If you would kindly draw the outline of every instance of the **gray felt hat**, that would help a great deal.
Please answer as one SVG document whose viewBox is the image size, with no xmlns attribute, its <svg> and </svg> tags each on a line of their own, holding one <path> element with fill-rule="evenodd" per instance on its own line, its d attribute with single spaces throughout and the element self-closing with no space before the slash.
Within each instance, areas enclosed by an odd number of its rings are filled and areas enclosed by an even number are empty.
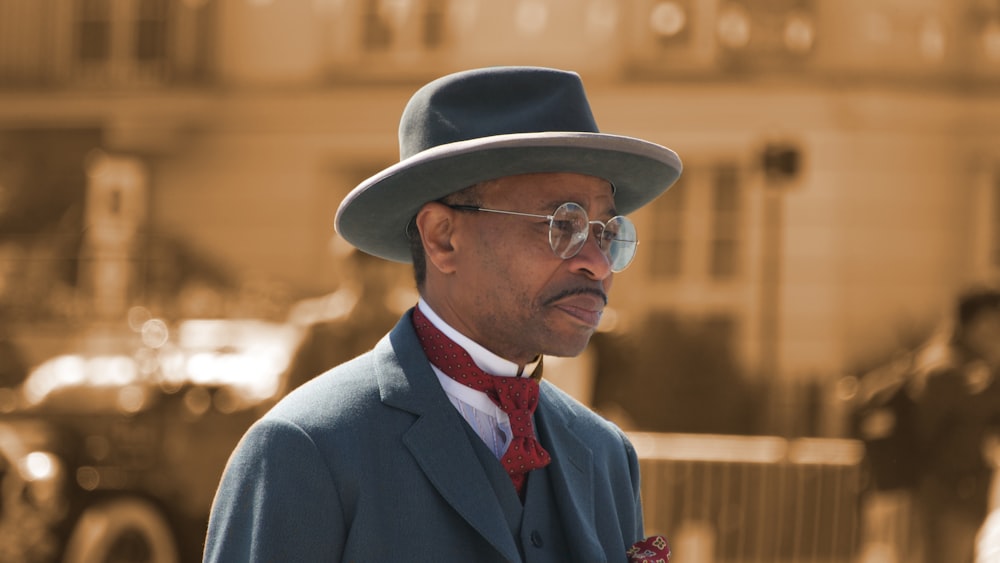
<svg viewBox="0 0 1000 563">
<path fill-rule="evenodd" d="M 616 208 L 623 216 L 643 206 L 667 190 L 681 174 L 682 164 L 675 152 L 657 144 L 634 138 L 599 132 L 580 79 L 576 73 L 539 67 L 494 67 L 455 73 L 430 82 L 413 95 L 403 112 L 399 129 L 400 161 L 362 182 L 345 197 L 337 212 L 335 224 L 339 235 L 363 251 L 386 259 L 401 262 L 411 262 L 406 226 L 426 202 L 434 201 L 478 183 L 502 177 L 528 173 L 571 172 L 603 178 L 614 184 Z"/>
</svg>

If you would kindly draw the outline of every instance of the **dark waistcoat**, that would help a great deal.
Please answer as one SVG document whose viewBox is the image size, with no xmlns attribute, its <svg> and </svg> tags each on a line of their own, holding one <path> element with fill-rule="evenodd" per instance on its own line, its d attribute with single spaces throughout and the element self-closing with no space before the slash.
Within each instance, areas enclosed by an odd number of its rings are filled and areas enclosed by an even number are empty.
<svg viewBox="0 0 1000 563">
<path fill-rule="evenodd" d="M 545 468 L 533 471 L 528 475 L 524 503 L 519 499 L 510 479 L 498 460 L 471 428 L 466 425 L 467 433 L 475 451 L 486 472 L 498 502 L 502 509 L 512 536 L 515 540 L 524 563 L 564 563 L 569 561 L 569 547 L 564 534 L 555 499 L 552 493 L 549 471 Z"/>
</svg>

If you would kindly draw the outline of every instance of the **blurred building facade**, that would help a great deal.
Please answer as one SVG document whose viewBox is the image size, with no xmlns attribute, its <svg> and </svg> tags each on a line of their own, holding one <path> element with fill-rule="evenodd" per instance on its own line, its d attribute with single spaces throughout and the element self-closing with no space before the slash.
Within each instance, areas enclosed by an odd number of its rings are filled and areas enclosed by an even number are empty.
<svg viewBox="0 0 1000 563">
<path fill-rule="evenodd" d="M 784 433 L 798 423 L 787 388 L 833 388 L 840 377 L 902 345 L 935 322 L 958 289 L 974 282 L 993 282 L 1000 268 L 1000 0 L 516 0 L 77 0 L 0 0 L 0 306 L 8 320 L 24 325 L 121 317 L 135 303 L 178 317 L 279 311 L 283 300 L 333 291 L 344 277 L 339 256 L 329 250 L 337 202 L 359 181 L 398 159 L 395 131 L 403 104 L 419 84 L 447 72 L 484 65 L 535 64 L 578 70 L 586 81 L 601 130 L 649 139 L 677 150 L 686 165 L 681 183 L 635 217 L 643 241 L 634 266 L 617 278 L 605 329 L 635 347 L 635 386 L 670 396 L 722 401 L 722 422 L 684 428 L 683 399 L 671 415 L 635 421 L 645 429 L 733 431 L 760 384 L 772 390 L 762 431 Z M 836 414 L 810 421 L 813 433 L 838 434 Z M 256 310 L 211 292 L 270 301 Z M 609 401 L 628 411 L 629 397 L 608 391 Z"/>
</svg>

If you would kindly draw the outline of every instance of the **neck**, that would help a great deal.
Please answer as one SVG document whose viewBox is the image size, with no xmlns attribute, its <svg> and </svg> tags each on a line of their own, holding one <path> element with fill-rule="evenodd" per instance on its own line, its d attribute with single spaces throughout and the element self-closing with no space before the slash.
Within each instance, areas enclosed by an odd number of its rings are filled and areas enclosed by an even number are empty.
<svg viewBox="0 0 1000 563">
<path fill-rule="evenodd" d="M 436 315 L 438 319 L 491 353 L 517 365 L 521 368 L 527 365 L 534 363 L 541 354 L 537 350 L 530 353 L 512 353 L 509 347 L 496 346 L 496 338 L 491 342 L 484 337 L 489 334 L 481 330 L 477 330 L 475 324 L 466 320 L 470 318 L 468 313 L 471 307 L 455 303 L 452 292 L 440 291 L 434 291 L 432 284 L 428 283 L 420 296 L 420 301 L 426 304 Z"/>
<path fill-rule="evenodd" d="M 495 375 L 518 376 L 525 370 L 525 365 L 529 362 L 516 362 L 496 353 L 472 337 L 458 326 L 447 320 L 441 312 L 421 297 L 418 306 L 420 310 L 429 321 L 457 344 L 467 351 L 478 366 L 485 371 Z M 531 367 L 526 371 L 531 372 Z"/>
</svg>

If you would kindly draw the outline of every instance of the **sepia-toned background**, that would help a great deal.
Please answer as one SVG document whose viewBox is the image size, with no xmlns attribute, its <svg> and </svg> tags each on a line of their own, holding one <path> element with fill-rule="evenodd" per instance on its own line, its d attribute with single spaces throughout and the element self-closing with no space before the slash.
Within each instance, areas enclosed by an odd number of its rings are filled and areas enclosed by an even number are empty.
<svg viewBox="0 0 1000 563">
<path fill-rule="evenodd" d="M 336 205 L 357 183 L 398 160 L 396 131 L 402 107 L 420 84 L 452 71 L 488 65 L 531 64 L 576 70 L 583 77 L 601 130 L 652 140 L 678 151 L 686 170 L 676 187 L 634 216 L 641 242 L 634 265 L 618 277 L 601 329 L 582 358 L 553 361 L 549 378 L 630 432 L 643 459 L 647 532 L 669 534 L 679 563 L 762 561 L 919 562 L 907 497 L 874 490 L 854 418 L 861 375 L 898 358 L 947 322 L 958 292 L 996 281 L 1000 263 L 1000 0 L 0 0 L 0 442 L 3 482 L 0 560 L 197 560 L 209 503 L 226 457 L 247 425 L 300 380 L 370 347 L 416 299 L 408 265 L 382 263 L 352 251 L 333 231 Z M 307 340 L 326 350 L 320 357 L 292 359 Z"/>
</svg>

